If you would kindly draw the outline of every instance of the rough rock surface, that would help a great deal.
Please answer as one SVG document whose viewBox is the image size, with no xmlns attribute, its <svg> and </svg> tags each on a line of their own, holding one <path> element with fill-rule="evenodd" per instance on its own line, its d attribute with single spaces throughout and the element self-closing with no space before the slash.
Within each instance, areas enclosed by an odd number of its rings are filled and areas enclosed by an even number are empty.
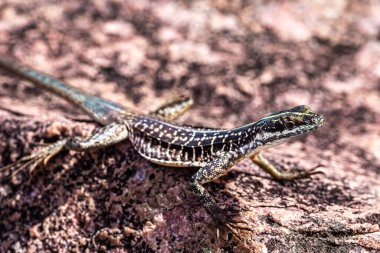
<svg viewBox="0 0 380 253">
<path fill-rule="evenodd" d="M 193 96 L 197 105 L 179 121 L 186 123 L 218 127 L 231 127 L 253 121 L 271 112 L 304 103 L 325 116 L 326 125 L 318 131 L 266 152 L 267 157 L 284 170 L 307 170 L 321 163 L 324 174 L 295 182 L 277 183 L 249 161 L 243 161 L 224 177 L 208 185 L 208 189 L 223 207 L 237 205 L 241 207 L 241 214 L 255 230 L 251 233 L 242 233 L 246 244 L 233 240 L 228 232 L 222 229 L 218 240 L 214 222 L 193 195 L 187 182 L 194 169 L 176 169 L 153 165 L 139 157 L 128 142 L 106 149 L 85 153 L 65 152 L 52 159 L 47 166 L 38 168 L 27 180 L 10 182 L 1 177 L 0 194 L 0 252 L 82 251 L 141 252 L 380 252 L 380 52 L 380 3 L 376 1 L 296 1 L 120 1 L 40 1 L 2 0 L 0 4 L 0 53 L 58 77 L 80 88 L 146 112 L 179 93 Z M 5 165 L 38 148 L 39 144 L 52 142 L 67 135 L 88 135 L 96 126 L 86 121 L 86 116 L 60 99 L 40 91 L 28 83 L 0 72 L 0 165 Z"/>
</svg>

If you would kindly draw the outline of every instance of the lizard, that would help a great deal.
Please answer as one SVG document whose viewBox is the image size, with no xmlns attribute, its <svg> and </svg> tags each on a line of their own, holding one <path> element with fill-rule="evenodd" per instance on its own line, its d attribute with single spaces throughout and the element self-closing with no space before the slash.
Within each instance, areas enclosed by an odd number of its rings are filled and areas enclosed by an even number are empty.
<svg viewBox="0 0 380 253">
<path fill-rule="evenodd" d="M 145 159 L 156 164 L 173 167 L 195 167 L 199 169 L 192 175 L 189 183 L 195 195 L 213 218 L 231 230 L 233 234 L 239 238 L 238 234 L 235 230 L 243 229 L 250 230 L 243 226 L 223 210 L 203 185 L 216 179 L 227 173 L 232 167 L 244 158 L 250 159 L 277 180 L 293 180 L 305 178 L 321 172 L 314 169 L 299 173 L 283 172 L 279 170 L 261 154 L 262 150 L 278 145 L 296 137 L 322 127 L 324 120 L 323 116 L 313 112 L 307 105 L 301 105 L 285 110 L 273 113 L 254 122 L 230 129 L 193 127 L 173 123 L 172 120 L 176 119 L 192 106 L 193 100 L 188 97 L 183 97 L 166 104 L 149 114 L 141 114 L 132 111 L 122 105 L 100 97 L 95 96 L 72 86 L 49 75 L 0 56 L 0 68 L 29 81 L 38 87 L 46 90 L 62 98 L 82 110 L 101 126 L 88 137 L 84 138 L 76 136 L 65 138 L 46 146 L 35 152 L 1 168 L 0 173 L 13 169 L 14 173 L 27 168 L 31 172 L 40 164 L 46 164 L 48 160 L 63 150 L 84 151 L 103 148 L 116 144 L 125 140 L 129 140 L 136 151 Z"/>
</svg>

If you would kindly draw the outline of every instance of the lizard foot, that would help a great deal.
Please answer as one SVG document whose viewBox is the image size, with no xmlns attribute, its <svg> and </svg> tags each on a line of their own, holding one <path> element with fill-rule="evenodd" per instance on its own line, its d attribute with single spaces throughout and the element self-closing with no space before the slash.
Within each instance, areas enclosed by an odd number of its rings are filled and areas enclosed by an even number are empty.
<svg viewBox="0 0 380 253">
<path fill-rule="evenodd" d="M 278 173 L 276 176 L 273 176 L 275 180 L 282 181 L 290 181 L 295 180 L 308 178 L 314 175 L 319 174 L 325 174 L 321 171 L 317 169 L 323 166 L 322 165 L 318 165 L 307 171 L 299 173 L 285 172 Z"/>
<path fill-rule="evenodd" d="M 241 235 L 238 231 L 247 231 L 252 232 L 254 231 L 246 221 L 242 220 L 238 220 L 234 217 L 237 215 L 231 214 L 220 214 L 216 216 L 216 218 L 219 224 L 225 226 L 232 234 L 234 236 L 240 241 L 244 243 L 244 241 Z"/>
<path fill-rule="evenodd" d="M 244 243 L 244 240 L 240 232 L 238 231 L 244 231 L 253 232 L 254 230 L 249 226 L 248 222 L 247 222 L 243 220 L 236 220 L 231 218 L 230 217 L 226 223 L 224 223 L 224 226 L 228 228 L 228 229 L 232 234 L 234 236 L 241 242 Z"/>
<path fill-rule="evenodd" d="M 323 166 L 319 164 L 319 165 L 316 166 L 309 170 L 308 171 L 297 174 L 294 174 L 294 178 L 291 179 L 302 179 L 311 177 L 313 175 L 319 174 L 323 174 L 325 173 L 317 169 Z"/>
<path fill-rule="evenodd" d="M 13 169 L 13 170 L 9 176 L 12 180 L 17 174 L 26 169 L 28 169 L 31 174 L 37 166 L 42 163 L 45 165 L 47 164 L 48 160 L 62 150 L 67 142 L 67 138 L 54 143 L 46 146 L 37 152 L 27 156 L 25 156 L 15 162 L 1 168 L 0 169 L 0 173 L 4 173 L 6 171 Z"/>
<path fill-rule="evenodd" d="M 235 216 L 239 214 L 240 212 L 245 211 L 249 211 L 249 209 L 245 207 L 241 207 L 238 203 L 234 203 L 232 204 L 227 206 L 224 210 L 224 212 L 225 212 L 227 216 Z"/>
</svg>

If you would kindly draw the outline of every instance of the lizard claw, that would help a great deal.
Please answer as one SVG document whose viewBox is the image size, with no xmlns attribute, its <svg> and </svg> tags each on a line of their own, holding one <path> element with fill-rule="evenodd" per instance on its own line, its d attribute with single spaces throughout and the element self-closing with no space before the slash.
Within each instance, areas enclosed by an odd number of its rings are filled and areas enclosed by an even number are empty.
<svg viewBox="0 0 380 253">
<path fill-rule="evenodd" d="M 240 241 L 244 243 L 244 241 L 241 235 L 238 231 L 239 230 L 247 231 L 251 232 L 255 231 L 249 226 L 248 222 L 247 222 L 243 220 L 239 220 L 235 219 L 233 215 L 227 214 L 228 215 L 222 214 L 220 214 L 216 216 L 218 223 L 226 227 L 232 234 L 234 236 Z"/>
<path fill-rule="evenodd" d="M 297 177 L 297 179 L 309 178 L 310 177 L 313 175 L 320 174 L 325 174 L 325 173 L 317 169 L 323 166 L 320 164 L 307 171 L 299 174 Z"/>
<path fill-rule="evenodd" d="M 274 178 L 280 181 L 289 181 L 301 179 L 309 178 L 313 175 L 320 174 L 324 174 L 324 172 L 317 170 L 318 168 L 322 167 L 322 165 L 318 165 L 307 171 L 299 173 L 284 172 L 283 171 L 279 177 L 276 177 Z"/>
<path fill-rule="evenodd" d="M 237 220 L 229 218 L 227 222 L 223 224 L 225 225 L 224 226 L 228 228 L 228 229 L 232 234 L 234 236 L 241 242 L 244 243 L 243 237 L 241 235 L 238 231 L 246 231 L 253 232 L 253 230 L 246 221 L 242 220 Z"/>
<path fill-rule="evenodd" d="M 49 145 L 43 148 L 37 152 L 27 156 L 25 156 L 15 162 L 1 168 L 0 169 L 0 173 L 4 173 L 4 172 L 9 170 L 14 169 L 10 174 L 10 178 L 14 178 L 17 174 L 26 169 L 28 169 L 31 174 L 38 165 L 42 163 L 46 165 L 50 158 L 57 154 L 57 153 L 63 149 L 68 139 L 64 139 Z"/>
<path fill-rule="evenodd" d="M 242 207 L 236 203 L 233 204 L 228 206 L 224 209 L 226 213 L 227 211 L 227 216 L 234 216 L 238 215 L 241 211 L 248 211 L 249 209 L 245 207 Z"/>
</svg>

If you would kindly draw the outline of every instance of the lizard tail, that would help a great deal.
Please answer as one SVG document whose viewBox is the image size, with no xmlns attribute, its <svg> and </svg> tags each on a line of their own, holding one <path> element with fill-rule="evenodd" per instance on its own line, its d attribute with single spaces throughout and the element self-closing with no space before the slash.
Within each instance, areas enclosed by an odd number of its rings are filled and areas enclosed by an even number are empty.
<svg viewBox="0 0 380 253">
<path fill-rule="evenodd" d="M 24 79 L 28 80 L 37 86 L 55 94 L 63 98 L 73 104 L 79 107 L 83 110 L 96 121 L 101 124 L 107 124 L 113 121 L 121 115 L 129 113 L 125 107 L 117 103 L 91 95 L 79 89 L 72 87 L 50 75 L 19 64 L 11 60 L 7 60 L 0 56 L 0 68 L 4 69 Z"/>
</svg>

